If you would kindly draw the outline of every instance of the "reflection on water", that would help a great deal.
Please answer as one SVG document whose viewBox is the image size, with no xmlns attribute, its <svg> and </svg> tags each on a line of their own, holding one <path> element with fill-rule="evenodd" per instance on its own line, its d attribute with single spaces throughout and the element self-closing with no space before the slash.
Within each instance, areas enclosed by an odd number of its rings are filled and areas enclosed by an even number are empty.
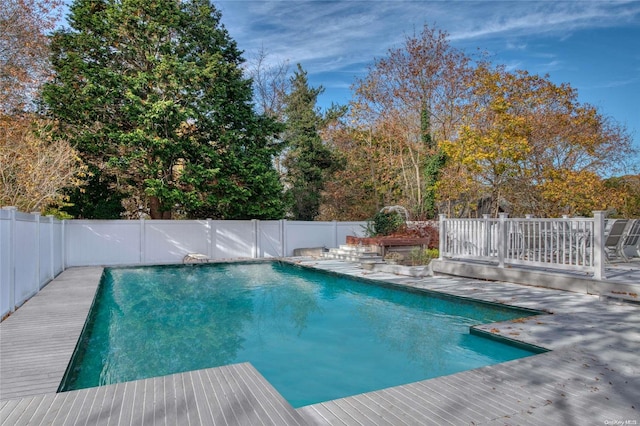
<svg viewBox="0 0 640 426">
<path fill-rule="evenodd" d="M 296 407 L 527 356 L 530 352 L 468 334 L 469 325 L 512 319 L 525 314 L 501 307 L 402 291 L 277 263 L 252 263 L 164 267 L 116 268 L 106 270 L 90 319 L 62 388 L 69 390 L 249 361 Z"/>
</svg>

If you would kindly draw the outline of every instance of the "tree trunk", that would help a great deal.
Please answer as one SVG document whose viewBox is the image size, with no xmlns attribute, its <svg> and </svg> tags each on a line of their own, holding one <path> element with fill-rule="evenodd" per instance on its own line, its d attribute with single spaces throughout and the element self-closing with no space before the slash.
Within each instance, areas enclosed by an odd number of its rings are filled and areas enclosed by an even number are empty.
<svg viewBox="0 0 640 426">
<path fill-rule="evenodd" d="M 158 219 L 171 220 L 171 211 L 160 211 L 160 201 L 157 196 L 153 196 L 149 198 L 149 212 L 151 219 Z"/>
</svg>

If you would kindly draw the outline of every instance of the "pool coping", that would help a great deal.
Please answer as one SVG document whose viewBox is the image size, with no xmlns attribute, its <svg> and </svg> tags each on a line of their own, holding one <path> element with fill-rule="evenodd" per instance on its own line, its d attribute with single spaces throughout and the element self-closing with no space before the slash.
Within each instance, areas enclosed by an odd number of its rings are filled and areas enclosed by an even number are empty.
<svg viewBox="0 0 640 426">
<path fill-rule="evenodd" d="M 538 306 L 554 312 L 543 321 L 529 320 L 491 324 L 488 328 L 478 327 L 479 331 L 551 349 L 548 353 L 479 369 L 305 407 L 295 410 L 307 424 L 416 424 L 416 422 L 461 424 L 520 423 L 541 424 L 556 420 L 566 421 L 567 407 L 576 424 L 582 419 L 592 424 L 596 418 L 602 425 L 606 421 L 640 421 L 639 409 L 632 401 L 640 401 L 640 355 L 636 353 L 639 341 L 640 311 L 639 307 L 600 302 L 597 297 L 506 283 L 496 283 L 471 279 L 402 277 L 389 274 L 368 273 L 351 263 L 299 258 L 287 260 L 295 264 L 458 296 L 527 308 Z M 66 272 L 48 285 L 45 289 L 0 325 L 2 358 L 1 400 L 0 413 L 15 412 L 16 407 L 23 407 L 26 417 L 37 400 L 39 409 L 56 400 L 44 383 L 33 383 L 35 391 L 5 393 L 6 388 L 20 387 L 19 378 L 5 375 L 6 366 L 22 371 L 38 370 L 37 363 L 52 354 L 46 349 L 29 356 L 23 355 L 23 369 L 8 365 L 7 355 L 28 347 L 25 336 L 8 331 L 8 324 L 21 321 L 27 311 L 42 309 L 55 292 L 74 295 L 91 293 L 89 306 L 96 290 L 81 277 L 82 285 L 73 287 Z M 74 323 L 77 334 L 66 339 L 72 341 L 72 351 L 89 308 L 72 297 L 66 306 L 64 323 Z M 52 312 L 54 320 L 40 319 L 36 324 L 54 325 L 61 317 L 61 312 Z M 48 383 L 55 382 L 55 374 L 45 368 L 42 372 Z M 69 273 L 87 272 L 93 268 L 72 268 Z M 72 304 L 79 311 L 85 310 L 84 315 L 70 312 Z M 64 350 L 57 348 L 54 355 L 62 359 Z M 70 358 L 68 351 L 58 383 Z M 101 275 L 102 268 L 94 268 L 92 275 Z M 456 406 L 455 414 L 441 411 Z M 91 409 L 87 408 L 81 415 L 90 417 Z M 39 381 L 33 376 L 26 381 Z M 57 345 L 64 345 L 58 337 Z"/>
</svg>

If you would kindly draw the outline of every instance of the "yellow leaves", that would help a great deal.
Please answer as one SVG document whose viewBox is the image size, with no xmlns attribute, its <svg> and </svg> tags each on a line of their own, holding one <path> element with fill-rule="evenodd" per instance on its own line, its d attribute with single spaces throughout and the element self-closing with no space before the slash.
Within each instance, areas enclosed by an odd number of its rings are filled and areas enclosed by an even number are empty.
<svg viewBox="0 0 640 426">
<path fill-rule="evenodd" d="M 549 169 L 544 172 L 545 179 L 540 186 L 541 192 L 547 204 L 546 209 L 548 216 L 559 216 L 563 214 L 576 215 L 590 215 L 593 210 L 605 210 L 616 205 L 622 205 L 624 192 L 611 188 L 607 188 L 604 181 L 594 172 L 586 171 L 578 171 L 562 169 Z"/>
<path fill-rule="evenodd" d="M 30 117 L 14 117 L 0 116 L 0 205 L 16 205 L 20 210 L 27 211 L 42 210 L 50 205 L 62 206 L 66 199 L 60 191 L 65 187 L 79 186 L 82 182 L 81 177 L 87 174 L 86 167 L 80 162 L 76 151 L 72 149 L 66 141 L 48 141 L 46 135 L 37 136 L 39 129 L 50 124 Z"/>
</svg>

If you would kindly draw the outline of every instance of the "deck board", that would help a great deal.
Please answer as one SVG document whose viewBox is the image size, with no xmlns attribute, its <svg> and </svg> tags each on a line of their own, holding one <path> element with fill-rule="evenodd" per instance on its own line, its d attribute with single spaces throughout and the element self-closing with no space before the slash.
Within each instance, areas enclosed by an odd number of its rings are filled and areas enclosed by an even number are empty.
<svg viewBox="0 0 640 426">
<path fill-rule="evenodd" d="M 301 425 L 306 424 L 300 415 L 282 399 L 269 397 L 273 389 L 249 363 L 228 366 L 104 386 L 54 394 L 46 394 L 9 400 L 0 407 L 0 418 L 3 425 L 47 424 L 52 425 L 82 424 L 157 425 L 162 424 L 195 425 L 221 424 L 226 425 Z M 207 384 L 212 376 L 234 382 L 228 389 L 227 399 L 222 401 L 214 395 L 220 390 Z M 230 414 L 239 406 L 243 406 L 242 413 Z"/>
<path fill-rule="evenodd" d="M 633 401 L 640 401 L 640 379 L 614 375 L 605 365 L 595 365 L 592 355 L 573 348 L 568 348 L 506 363 L 370 393 L 368 401 L 360 396 L 331 401 L 303 408 L 299 410 L 309 422 L 313 423 L 326 411 L 352 413 L 355 399 L 367 404 L 368 412 L 387 413 L 389 405 L 426 424 L 538 424 L 602 424 L 606 421 L 620 420 L 623 416 L 628 421 L 640 420 Z M 339 416 L 339 421 L 332 421 L 331 425 L 357 425 L 362 423 L 350 416 Z M 571 368 L 564 370 L 562 365 L 570 363 Z M 598 378 L 606 376 L 611 382 Z M 363 407 L 358 407 L 355 411 L 361 412 Z"/>
</svg>

